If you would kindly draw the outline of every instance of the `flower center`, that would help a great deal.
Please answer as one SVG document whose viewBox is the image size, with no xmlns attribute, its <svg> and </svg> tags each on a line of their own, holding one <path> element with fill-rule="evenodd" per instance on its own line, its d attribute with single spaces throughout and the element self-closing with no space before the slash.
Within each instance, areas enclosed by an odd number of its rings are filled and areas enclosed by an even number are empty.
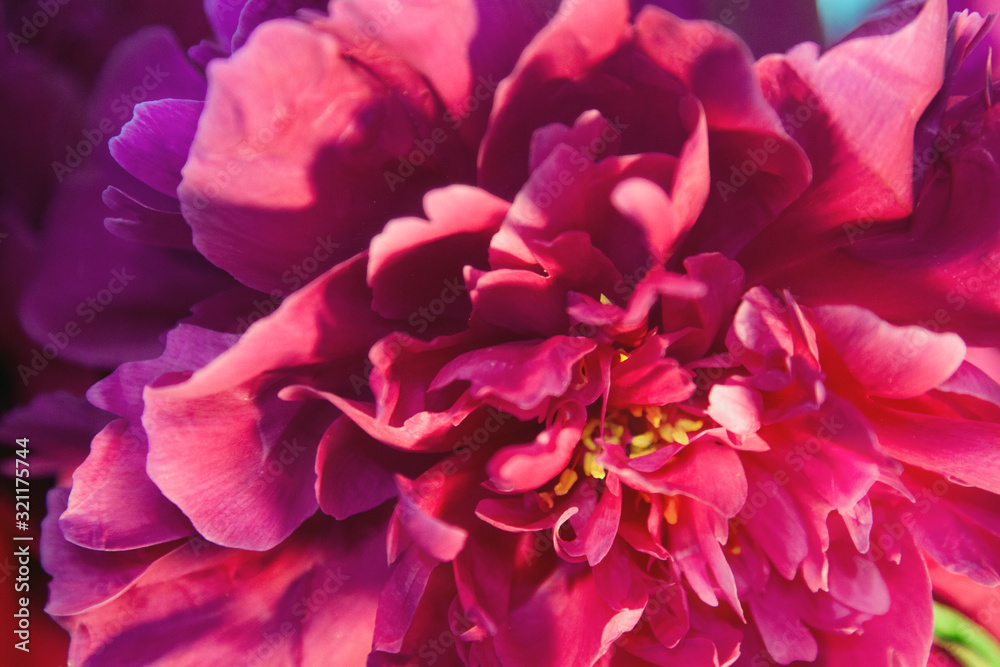
<svg viewBox="0 0 1000 667">
<path fill-rule="evenodd" d="M 541 503 L 549 510 L 554 504 L 555 498 L 567 495 L 582 475 L 598 480 L 606 478 L 606 469 L 597 461 L 604 447 L 610 445 L 623 447 L 631 459 L 648 455 L 668 445 L 687 446 L 690 442 L 690 435 L 702 429 L 704 425 L 703 420 L 696 420 L 680 415 L 674 406 L 636 406 L 629 409 L 610 412 L 604 417 L 603 430 L 600 417 L 590 418 L 581 433 L 580 446 L 567 468 L 563 470 L 551 491 L 539 492 Z M 673 511 L 676 522 L 676 508 L 668 504 L 667 512 Z"/>
<path fill-rule="evenodd" d="M 632 459 L 650 454 L 668 445 L 675 444 L 683 446 L 690 444 L 690 434 L 699 431 L 704 425 L 703 420 L 695 420 L 678 415 L 675 408 L 656 406 L 635 406 L 626 411 L 621 410 L 604 418 L 604 430 L 600 433 L 601 421 L 598 417 L 588 421 L 581 435 L 581 441 L 587 453 L 583 456 L 583 469 L 585 474 L 599 479 L 604 477 L 604 468 L 595 462 L 604 445 L 621 445 Z"/>
</svg>

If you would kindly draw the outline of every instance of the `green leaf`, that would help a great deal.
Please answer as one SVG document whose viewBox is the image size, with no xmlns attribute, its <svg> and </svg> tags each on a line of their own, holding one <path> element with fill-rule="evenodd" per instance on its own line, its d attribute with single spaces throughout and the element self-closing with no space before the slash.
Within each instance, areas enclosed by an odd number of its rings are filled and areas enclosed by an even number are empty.
<svg viewBox="0 0 1000 667">
<path fill-rule="evenodd" d="M 934 606 L 934 643 L 949 653 L 965 667 L 1000 667 L 1000 643 L 985 629 L 957 610 L 935 601 Z"/>
</svg>

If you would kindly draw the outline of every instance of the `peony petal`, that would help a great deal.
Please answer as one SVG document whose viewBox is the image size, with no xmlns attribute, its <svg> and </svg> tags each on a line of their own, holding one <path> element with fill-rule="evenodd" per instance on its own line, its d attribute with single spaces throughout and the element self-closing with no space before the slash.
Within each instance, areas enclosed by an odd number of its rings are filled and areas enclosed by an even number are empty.
<svg viewBox="0 0 1000 667">
<path fill-rule="evenodd" d="M 90 404 L 85 398 L 62 391 L 49 393 L 38 393 L 28 404 L 5 411 L 0 419 L 0 442 L 10 444 L 30 433 L 31 457 L 30 463 L 32 473 L 39 476 L 54 477 L 66 475 L 81 462 L 86 455 L 90 442 L 108 423 L 111 417 L 108 413 Z M 17 464 L 11 459 L 4 468 L 4 473 L 13 479 L 16 475 Z"/>
<path fill-rule="evenodd" d="M 572 667 L 582 664 L 592 665 L 620 635 L 633 627 L 641 615 L 642 609 L 612 610 L 601 598 L 592 575 L 571 564 L 559 564 L 547 578 L 541 582 L 524 603 L 511 610 L 509 625 L 501 629 L 494 639 L 498 658 L 505 667 L 527 667 L 542 664 L 552 667 Z"/>
<path fill-rule="evenodd" d="M 67 541 L 59 528 L 58 517 L 66 508 L 70 489 L 56 487 L 47 494 L 47 513 L 42 522 L 42 536 L 41 559 L 45 570 L 53 576 L 46 611 L 55 616 L 78 614 L 113 599 L 126 589 L 159 558 L 175 548 L 176 544 L 161 544 L 141 549 L 115 552 L 97 551 L 78 546 Z"/>
<path fill-rule="evenodd" d="M 664 405 L 682 401 L 690 397 L 696 390 L 689 370 L 683 369 L 675 359 L 662 356 L 669 345 L 662 337 L 651 337 L 631 353 L 628 358 L 613 366 L 611 374 L 611 388 L 608 405 L 616 407 L 635 405 Z"/>
<path fill-rule="evenodd" d="M 574 377 L 574 366 L 596 348 L 596 342 L 585 338 L 565 336 L 555 336 L 542 342 L 531 341 L 507 343 L 463 354 L 442 368 L 429 389 L 439 389 L 457 381 L 470 381 L 472 398 L 480 399 L 494 397 L 523 411 L 533 410 L 550 398 L 560 396 L 568 390 Z"/>
<path fill-rule="evenodd" d="M 761 427 L 761 413 L 763 409 L 763 401 L 759 392 L 751 388 L 733 384 L 715 384 L 709 392 L 709 406 L 707 412 L 708 416 L 730 431 L 739 435 L 746 436 L 756 432 Z"/>
<path fill-rule="evenodd" d="M 913 204 L 913 136 L 917 121 L 940 87 L 943 79 L 945 38 L 948 23 L 944 0 L 928 2 L 918 18 L 893 34 L 860 37 L 844 41 L 820 56 L 815 45 L 800 45 L 786 55 L 764 58 L 757 67 L 771 102 L 786 121 L 786 128 L 808 153 L 817 169 L 812 187 L 785 215 L 756 242 L 760 258 L 743 262 L 751 274 L 758 261 L 773 264 L 776 247 L 792 262 L 803 258 L 803 247 L 827 241 L 838 226 L 865 216 L 879 224 L 910 214 Z M 771 244 L 770 257 L 763 258 L 764 247 Z M 857 100 L 864 99 L 867 106 L 861 109 Z"/>
<path fill-rule="evenodd" d="M 489 238 L 498 229 L 509 204 L 482 191 L 465 186 L 453 186 L 428 193 L 423 200 L 429 222 L 418 219 L 399 219 L 390 221 L 372 241 L 368 269 L 368 281 L 373 293 L 373 309 L 384 317 L 410 321 L 421 334 L 435 319 L 444 317 L 465 320 L 469 313 L 465 296 L 467 289 L 462 279 L 464 266 L 471 265 L 486 268 L 486 252 Z M 476 211 L 473 218 L 468 211 Z"/>
<path fill-rule="evenodd" d="M 277 397 L 285 385 L 294 385 L 297 372 L 311 364 L 328 363 L 366 348 L 383 324 L 356 296 L 369 293 L 364 284 L 364 255 L 333 270 L 287 299 L 271 316 L 252 326 L 234 347 L 192 375 L 169 375 L 145 390 L 143 424 L 150 439 L 147 471 L 167 497 L 178 505 L 207 539 L 244 548 L 267 549 L 281 541 L 318 508 L 315 491 L 315 448 L 336 413 L 325 401 L 290 402 Z"/>
<path fill-rule="evenodd" d="M 381 556 L 385 538 L 384 519 L 368 516 L 356 521 L 336 522 L 326 517 L 316 517 L 288 539 L 279 549 L 265 554 L 227 549 L 198 540 L 190 541 L 152 564 L 131 588 L 110 603 L 60 621 L 75 635 L 70 651 L 70 662 L 103 667 L 146 664 L 201 665 L 206 655 L 229 662 L 256 660 L 271 664 L 300 664 L 304 667 L 318 667 L 325 664 L 361 664 L 370 650 L 379 592 L 389 575 Z M 233 587 L 234 576 L 240 578 L 244 585 Z M 211 631 L 218 627 L 227 628 L 224 632 Z"/>
<path fill-rule="evenodd" d="M 316 457 L 316 494 L 320 508 L 326 513 L 340 520 L 374 508 L 398 494 L 392 473 L 380 461 L 386 447 L 366 434 L 344 415 L 334 421 L 324 434 L 319 444 Z"/>
<path fill-rule="evenodd" d="M 824 306 L 813 308 L 810 312 L 819 329 L 854 376 L 870 395 L 901 399 L 919 396 L 945 382 L 962 365 L 966 352 L 966 346 L 960 337 L 952 333 L 938 334 L 918 326 L 897 327 L 885 322 L 869 311 L 853 306 Z"/>
<path fill-rule="evenodd" d="M 418 547 L 430 556 L 441 562 L 452 561 L 463 548 L 468 534 L 465 530 L 448 524 L 429 513 L 424 506 L 430 504 L 426 497 L 433 492 L 401 476 L 395 476 L 396 484 L 399 491 L 399 500 L 393 520 L 398 520 L 403 528 Z"/>
<path fill-rule="evenodd" d="M 162 494 L 145 473 L 148 448 L 145 437 L 139 428 L 130 426 L 126 420 L 116 420 L 94 438 L 89 456 L 73 473 L 73 485 L 67 510 L 60 516 L 59 526 L 67 541 L 90 549 L 111 550 L 135 549 L 190 536 L 195 532 L 187 518 Z"/>
<path fill-rule="evenodd" d="M 826 633 L 820 635 L 821 653 L 830 664 L 869 664 L 881 667 L 922 667 L 926 665 L 933 637 L 933 615 L 931 607 L 931 587 L 926 565 L 912 542 L 904 537 L 901 543 L 902 550 L 900 562 L 896 564 L 885 559 L 878 561 L 878 569 L 889 592 L 891 605 L 887 613 L 864 623 L 862 632 L 846 636 Z M 893 518 L 883 515 L 875 518 L 877 526 L 892 526 Z M 873 544 L 889 536 L 880 529 L 877 535 L 873 535 Z"/>
<path fill-rule="evenodd" d="M 569 125 L 583 112 L 598 107 L 593 102 L 580 109 L 578 100 L 569 100 L 568 109 L 557 109 L 561 117 L 553 117 L 553 105 L 541 101 L 558 93 L 560 81 L 571 81 L 587 73 L 613 52 L 626 37 L 628 8 L 623 0 L 600 3 L 577 3 L 549 24 L 522 53 L 512 74 L 498 87 L 494 103 L 495 110 L 481 148 L 480 169 L 480 183 L 488 190 L 504 197 L 512 197 L 526 180 L 529 165 L 530 135 L 536 129 L 558 120 Z"/>
<path fill-rule="evenodd" d="M 476 146 L 484 131 L 492 97 L 502 78 L 508 75 L 522 49 L 558 8 L 557 0 L 540 0 L 527 3 L 510 0 L 459 0 L 415 5 L 390 3 L 383 0 L 349 0 L 330 3 L 332 21 L 345 41 L 363 54 L 376 42 L 401 57 L 429 80 L 447 108 L 446 121 L 460 131 L 463 139 L 471 146 Z M 435 34 L 438 38 L 428 43 L 426 34 Z"/>
<path fill-rule="evenodd" d="M 894 458 L 929 471 L 936 472 L 959 484 L 976 486 L 996 494 L 1000 492 L 1000 452 L 994 445 L 1000 437 L 1000 424 L 927 415 L 871 406 L 866 408 L 866 414 L 874 429 L 882 449 Z"/>
<path fill-rule="evenodd" d="M 901 513 L 901 519 L 913 535 L 918 545 L 948 570 L 965 576 L 984 586 L 997 586 L 1000 582 L 1000 513 L 997 508 L 995 496 L 979 489 L 950 484 L 941 477 L 910 469 L 903 477 L 917 501 Z"/>
<path fill-rule="evenodd" d="M 21 300 L 19 312 L 23 329 L 41 345 L 52 344 L 49 335 L 67 337 L 59 352 L 61 359 L 96 367 L 112 367 L 122 362 L 158 356 L 163 347 L 158 337 L 186 314 L 193 303 L 231 285 L 231 278 L 192 254 L 125 241 L 108 233 L 103 224 L 107 212 L 101 198 L 108 185 L 127 191 L 139 190 L 166 207 L 170 199 L 140 183 L 115 164 L 103 142 L 130 116 L 137 95 L 196 100 L 204 91 L 204 80 L 184 55 L 175 37 L 164 27 L 146 27 L 119 44 L 111 54 L 89 104 L 85 125 L 91 138 L 77 139 L 76 146 L 90 146 L 87 157 L 72 152 L 80 161 L 64 158 L 75 169 L 58 162 L 57 173 L 63 182 L 47 208 L 42 256 L 36 262 L 34 279 Z"/>
<path fill-rule="evenodd" d="M 204 105 L 202 101 L 170 99 L 165 99 L 136 104 L 132 119 L 122 128 L 122 132 L 108 142 L 111 154 L 123 168 L 144 183 L 169 197 L 175 197 L 181 180 L 181 171 L 187 158 Z"/>
<path fill-rule="evenodd" d="M 804 153 L 789 137 L 762 94 L 751 56 L 743 42 L 726 29 L 707 21 L 684 22 L 666 13 L 646 8 L 636 17 L 636 36 L 642 50 L 661 67 L 681 81 L 702 105 L 707 123 L 711 170 L 714 178 L 701 220 L 711 223 L 694 226 L 684 246 L 688 255 L 703 251 L 719 251 L 731 257 L 754 235 L 767 225 L 806 188 L 811 178 L 811 169 Z"/>
<path fill-rule="evenodd" d="M 532 443 L 505 446 L 490 458 L 486 468 L 492 487 L 503 493 L 518 493 L 538 488 L 557 476 L 566 468 L 580 438 L 587 416 L 584 407 L 574 403 L 566 403 L 556 412 L 552 425 L 543 430 Z"/>
<path fill-rule="evenodd" d="M 369 70 L 343 55 L 334 36 L 292 20 L 281 19 L 264 23 L 228 61 L 214 61 L 208 72 L 210 90 L 178 192 L 184 214 L 192 228 L 195 247 L 208 259 L 253 288 L 286 292 L 298 288 L 305 280 L 362 249 L 388 218 L 419 211 L 419 197 L 428 185 L 441 181 L 439 155 L 432 157 L 433 166 L 421 167 L 419 177 L 386 183 L 385 172 L 391 176 L 416 139 L 425 139 L 445 153 L 453 144 L 432 141 L 427 119 L 436 113 L 425 85 L 411 72 L 398 71 L 403 80 L 393 87 L 375 77 Z"/>
</svg>

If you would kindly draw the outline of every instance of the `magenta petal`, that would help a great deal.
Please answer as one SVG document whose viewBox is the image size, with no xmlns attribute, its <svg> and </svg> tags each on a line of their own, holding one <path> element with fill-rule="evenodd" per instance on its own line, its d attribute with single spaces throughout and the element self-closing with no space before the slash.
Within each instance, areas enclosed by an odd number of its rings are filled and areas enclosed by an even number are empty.
<svg viewBox="0 0 1000 667">
<path fill-rule="evenodd" d="M 361 521 L 338 522 L 318 515 L 272 552 L 262 553 L 225 549 L 199 539 L 188 541 L 150 566 L 127 591 L 109 603 L 70 618 L 60 619 L 76 638 L 70 648 L 70 662 L 101 667 L 148 664 L 203 665 L 206 657 L 235 665 L 260 658 L 263 664 L 283 665 L 361 665 L 370 651 L 379 593 L 389 574 L 384 560 L 385 520 L 369 516 Z M 234 587 L 234 577 L 242 583 Z"/>
<path fill-rule="evenodd" d="M 195 247 L 209 260 L 249 286 L 266 291 L 292 291 L 323 270 L 361 250 L 389 217 L 418 212 L 421 192 L 438 177 L 424 175 L 396 186 L 392 197 L 383 174 L 398 168 L 398 157 L 410 151 L 419 129 L 435 111 L 432 96 L 414 73 L 399 72 L 405 80 L 390 88 L 361 64 L 345 57 L 335 38 L 317 28 L 288 18 L 263 23 L 229 60 L 216 60 L 208 70 L 209 92 L 178 192 L 184 214 L 192 228 Z"/>
<path fill-rule="evenodd" d="M 341 520 L 376 507 L 397 494 L 396 485 L 392 473 L 379 463 L 379 455 L 386 447 L 365 433 L 344 415 L 334 421 L 324 434 L 319 444 L 316 459 L 316 493 L 320 508 L 335 518 Z"/>
<path fill-rule="evenodd" d="M 147 447 L 145 436 L 138 427 L 131 427 L 126 420 L 116 420 L 94 438 L 89 456 L 74 473 L 68 508 L 59 521 L 60 528 L 68 541 L 91 549 L 115 550 L 140 548 L 192 535 L 195 531 L 187 519 L 161 492 L 145 474 Z"/>
<path fill-rule="evenodd" d="M 455 583 L 458 590 L 458 599 L 470 622 L 474 623 L 488 635 L 496 634 L 501 624 L 506 622 L 510 604 L 511 590 L 516 564 L 517 535 L 498 535 L 488 524 L 476 522 L 470 531 L 470 539 L 454 562 Z"/>
<path fill-rule="evenodd" d="M 486 189 L 511 198 L 522 187 L 529 166 L 530 136 L 534 129 L 552 122 L 552 109 L 535 101 L 552 94 L 552 84 L 580 77 L 607 57 L 624 39 L 627 31 L 628 7 L 622 0 L 614 0 L 598 4 L 582 3 L 565 13 L 562 19 L 549 24 L 522 53 L 513 72 L 497 89 L 492 120 L 482 144 L 480 163 L 480 181 Z M 573 122 L 584 109 L 577 109 L 566 121 Z"/>
<path fill-rule="evenodd" d="M 245 2 L 238 14 L 239 18 L 238 23 L 230 41 L 227 45 L 234 51 L 243 46 L 248 38 L 259 25 L 273 19 L 295 16 L 300 10 L 304 13 L 310 11 L 322 11 L 326 9 L 329 3 L 324 0 L 227 0 L 227 4 L 231 7 L 233 2 L 238 3 Z"/>
<path fill-rule="evenodd" d="M 76 471 L 68 509 L 59 523 L 68 540 L 93 549 L 132 549 L 191 535 L 193 530 L 189 521 L 162 493 L 147 476 L 148 441 L 140 421 L 143 410 L 142 393 L 144 387 L 166 373 L 188 371 L 208 363 L 235 342 L 235 337 L 182 323 L 167 334 L 165 352 L 157 359 L 122 364 L 109 376 L 91 387 L 87 396 L 94 404 L 124 417 L 105 428 L 93 441 L 90 455 Z M 120 507 L 131 507 L 129 512 L 120 511 Z"/>
<path fill-rule="evenodd" d="M 748 489 L 747 480 L 740 457 L 733 448 L 709 441 L 696 443 L 686 446 L 659 471 L 645 476 L 649 490 L 669 494 L 682 494 L 701 501 L 727 518 L 735 517 L 743 507 L 747 499 Z"/>
<path fill-rule="evenodd" d="M 541 276 L 533 271 L 506 269 L 485 272 L 469 269 L 467 282 L 474 309 L 474 317 L 507 330 L 529 337 L 550 336 L 566 331 L 569 326 L 569 319 L 566 314 L 566 300 L 565 289 L 560 287 L 553 278 Z"/>
<path fill-rule="evenodd" d="M 176 211 L 155 210 L 114 186 L 109 186 L 102 194 L 102 201 L 110 210 L 110 215 L 104 219 L 104 227 L 114 235 L 126 240 L 151 245 L 195 251 L 191 238 L 191 230 L 180 214 L 178 203 Z"/>
<path fill-rule="evenodd" d="M 137 104 L 132 119 L 123 128 L 121 133 L 109 142 L 110 153 L 123 168 L 141 181 L 168 196 L 175 197 L 181 180 L 181 171 L 187 158 L 204 102 L 191 100 L 166 99 Z"/>
<path fill-rule="evenodd" d="M 559 475 L 569 462 L 586 422 L 586 412 L 579 404 L 569 403 L 561 407 L 552 425 L 541 432 L 531 444 L 509 445 L 499 450 L 487 463 L 487 473 L 494 488 L 502 492 L 518 493 L 537 488 Z"/>
<path fill-rule="evenodd" d="M 282 400 L 269 391 L 255 397 L 240 390 L 207 394 L 196 383 L 152 386 L 145 393 L 146 407 L 142 422 L 149 436 L 148 474 L 166 496 L 182 509 L 202 535 L 216 543 L 261 551 L 275 546 L 317 510 L 315 460 L 318 442 L 335 414 L 327 403 L 311 400 L 302 405 Z M 211 378 L 213 367 L 205 373 Z"/>
<path fill-rule="evenodd" d="M 384 325 L 367 307 L 363 255 L 331 271 L 285 300 L 273 314 L 252 326 L 233 348 L 193 375 L 164 376 L 156 387 L 146 388 L 143 422 L 149 437 L 150 452 L 147 470 L 164 494 L 179 506 L 207 539 L 244 548 L 266 549 L 281 541 L 318 507 L 315 491 L 315 453 L 318 442 L 337 413 L 326 403 L 310 399 L 303 403 L 283 400 L 277 395 L 298 376 L 289 371 L 322 361 L 329 362 L 368 348 Z"/>
<path fill-rule="evenodd" d="M 622 499 L 621 486 L 613 472 L 606 478 L 607 484 L 596 504 L 593 502 L 597 492 L 593 485 L 589 482 L 579 488 L 572 498 L 579 498 L 578 504 L 563 513 L 554 530 L 554 538 L 556 550 L 565 560 L 586 560 L 591 567 L 601 562 L 611 549 L 616 536 L 622 513 Z M 563 539 L 558 531 L 567 518 L 577 534 L 572 541 Z"/>
<path fill-rule="evenodd" d="M 743 461 L 749 487 L 755 491 L 752 501 L 746 505 L 736 519 L 737 525 L 748 532 L 762 548 L 783 578 L 792 579 L 800 566 L 809 554 L 810 539 L 801 514 L 792 496 L 787 489 L 777 485 L 769 468 L 752 461 L 750 457 L 744 457 Z"/>
<path fill-rule="evenodd" d="M 834 542 L 828 552 L 829 564 L 829 592 L 832 597 L 853 609 L 875 616 L 886 614 L 890 609 L 892 600 L 890 591 L 878 567 L 871 559 L 858 553 L 850 543 Z"/>
<path fill-rule="evenodd" d="M 463 548 L 468 534 L 465 530 L 448 524 L 429 513 L 422 505 L 427 502 L 425 498 L 428 492 L 424 488 L 423 483 L 409 480 L 401 476 L 396 476 L 396 483 L 399 490 L 399 501 L 394 518 L 398 520 L 413 542 L 429 555 L 442 562 L 452 561 Z"/>
<path fill-rule="evenodd" d="M 683 264 L 689 276 L 709 287 L 704 295 L 694 300 L 693 305 L 701 327 L 686 334 L 671 346 L 671 355 L 683 359 L 698 359 L 706 354 L 735 309 L 744 291 L 745 274 L 739 264 L 716 253 L 706 253 L 685 258 Z M 691 326 L 691 312 L 681 300 L 667 297 L 663 303 L 663 333 L 674 333 Z"/>
<path fill-rule="evenodd" d="M 97 551 L 78 546 L 67 541 L 59 527 L 58 517 L 65 510 L 70 489 L 54 488 L 47 495 L 47 514 L 42 523 L 42 536 L 41 557 L 44 568 L 53 578 L 45 611 L 55 616 L 77 614 L 105 602 L 121 593 L 160 557 L 172 549 L 173 545 L 158 545 L 141 549 L 117 552 Z"/>
<path fill-rule="evenodd" d="M 893 326 L 871 312 L 854 306 L 822 306 L 809 310 L 818 327 L 851 372 L 871 395 L 901 399 L 919 396 L 945 382 L 962 365 L 966 352 L 966 346 L 960 337 L 951 333 L 935 333 L 919 326 Z"/>
<path fill-rule="evenodd" d="M 442 317 L 466 319 L 468 315 L 466 288 L 463 279 L 463 267 L 470 264 L 485 268 L 489 237 L 498 230 L 509 204 L 480 190 L 465 186 L 453 186 L 428 193 L 424 199 L 424 207 L 429 220 L 406 218 L 390 221 L 371 242 L 368 281 L 373 293 L 373 309 L 384 317 L 407 320 L 422 333 L 436 319 Z"/>
<path fill-rule="evenodd" d="M 873 510 L 869 499 L 866 495 L 856 506 L 847 510 L 838 510 L 845 524 L 854 545 L 859 553 L 867 553 L 870 547 L 870 535 L 873 524 Z"/>
<path fill-rule="evenodd" d="M 557 509 L 545 510 L 541 507 L 535 498 L 528 494 L 522 494 L 509 497 L 483 499 L 476 505 L 476 515 L 485 522 L 495 527 L 508 532 L 529 532 L 545 530 L 555 525 L 559 518 Z"/>
<path fill-rule="evenodd" d="M 111 417 L 108 413 L 94 406 L 82 397 L 60 391 L 38 394 L 26 405 L 6 411 L 0 419 L 0 442 L 12 443 L 30 433 L 31 455 L 30 463 L 32 475 L 56 477 L 69 472 L 86 456 L 90 442 L 108 423 Z M 12 460 L 8 460 L 9 467 L 4 470 L 12 479 L 15 475 L 16 463 Z"/>
<path fill-rule="evenodd" d="M 973 397 L 1000 407 L 1000 384 L 989 375 L 974 364 L 967 361 L 962 363 L 953 375 L 937 387 L 939 391 Z M 971 356 L 967 353 L 967 355 L 967 359 Z"/>
<path fill-rule="evenodd" d="M 393 653 L 400 652 L 406 637 L 435 568 L 440 565 L 440 561 L 427 554 L 417 546 L 410 546 L 399 560 L 394 563 L 389 577 L 379 596 L 372 643 L 372 650 Z"/>
<path fill-rule="evenodd" d="M 878 560 L 878 569 L 889 592 L 891 605 L 887 613 L 864 623 L 863 632 L 845 636 L 824 633 L 820 636 L 821 652 L 828 664 L 845 665 L 857 664 L 898 665 L 909 667 L 925 667 L 933 638 L 933 614 L 931 606 L 931 581 L 922 556 L 906 536 L 899 540 L 902 555 L 897 565 L 887 559 Z M 886 527 L 895 525 L 896 517 L 884 515 L 876 518 L 878 525 Z M 886 532 L 881 531 L 873 537 L 873 544 L 880 540 L 897 541 Z"/>
<path fill-rule="evenodd" d="M 647 242 L 656 261 L 662 262 L 669 258 L 696 220 L 692 217 L 681 217 L 667 194 L 656 184 L 642 178 L 633 178 L 622 181 L 612 192 L 611 200 L 616 209 L 643 229 L 647 237 Z"/>
<path fill-rule="evenodd" d="M 446 120 L 460 129 L 463 140 L 475 146 L 483 130 L 494 90 L 510 71 L 522 50 L 535 34 L 558 9 L 557 0 L 540 0 L 527 3 L 514 0 L 463 0 L 441 3 L 387 5 L 383 0 L 349 0 L 331 5 L 330 11 L 345 40 L 363 53 L 375 43 L 381 44 L 400 56 L 429 80 L 449 111 Z M 380 27 L 372 40 L 370 33 L 372 24 Z M 428 43 L 427 34 L 435 34 L 437 38 Z"/>
<path fill-rule="evenodd" d="M 20 300 L 21 325 L 40 345 L 53 344 L 48 335 L 76 331 L 59 352 L 61 359 L 96 367 L 111 367 L 126 361 L 157 356 L 162 348 L 158 337 L 187 313 L 192 304 L 231 285 L 231 278 L 194 255 L 122 240 L 109 233 L 103 224 L 108 212 L 102 201 L 102 193 L 109 185 L 130 191 L 134 185 L 162 203 L 170 199 L 137 182 L 114 162 L 102 141 L 96 140 L 92 155 L 66 175 L 49 204 L 44 221 L 45 232 L 33 282 Z M 120 98 L 128 99 L 131 91 L 155 84 L 156 95 L 183 99 L 202 95 L 205 84 L 167 29 L 150 27 L 139 31 L 118 45 L 111 55 L 89 105 L 86 127 L 96 135 L 113 135 L 132 110 Z"/>
<path fill-rule="evenodd" d="M 693 252 L 718 251 L 731 257 L 755 234 L 767 225 L 806 188 L 811 178 L 811 168 L 802 150 L 785 132 L 777 114 L 767 103 L 753 67 L 753 59 L 746 46 L 733 32 L 707 21 L 685 22 L 664 12 L 648 7 L 640 11 L 636 19 L 636 37 L 641 47 L 658 65 L 678 78 L 702 105 L 707 124 L 712 176 L 711 192 L 699 219 L 703 222 L 693 228 L 683 247 Z M 748 163 L 752 168 L 753 180 L 734 180 L 733 173 L 743 176 L 739 171 Z"/>
<path fill-rule="evenodd" d="M 927 415 L 873 407 L 865 412 L 873 426 L 882 449 L 890 456 L 928 471 L 936 472 L 959 484 L 976 486 L 996 494 L 1000 492 L 1000 451 L 994 444 L 1000 440 L 1000 424 Z"/>
<path fill-rule="evenodd" d="M 726 429 L 738 435 L 747 436 L 757 431 L 761 425 L 761 413 L 763 409 L 763 402 L 760 394 L 757 390 L 739 385 L 717 384 L 710 389 L 708 415 Z"/>
<path fill-rule="evenodd" d="M 720 589 L 723 597 L 737 614 L 742 616 L 742 608 L 739 602 L 735 579 L 723 552 L 721 544 L 727 540 L 729 530 L 726 519 L 712 509 L 697 502 L 687 502 L 680 503 L 678 524 L 670 528 L 668 548 L 677 560 L 679 567 L 695 594 L 707 605 L 716 606 L 720 603 L 715 591 Z"/>
<path fill-rule="evenodd" d="M 669 345 L 662 337 L 652 337 L 633 351 L 629 357 L 612 368 L 609 405 L 614 406 L 643 405 L 664 405 L 685 400 L 690 397 L 695 390 L 691 372 L 682 368 L 674 358 L 662 356 Z"/>
<path fill-rule="evenodd" d="M 788 664 L 798 661 L 809 663 L 816 662 L 819 652 L 819 644 L 812 631 L 802 621 L 803 610 L 799 608 L 807 603 L 805 591 L 791 590 L 790 584 L 777 580 L 770 583 L 763 602 L 756 596 L 750 598 L 748 605 L 767 652 L 780 664 Z"/>
<path fill-rule="evenodd" d="M 534 667 L 538 665 L 549 667 L 576 667 L 580 665 L 592 665 L 622 633 L 634 627 L 642 613 L 642 609 L 612 610 L 600 596 L 592 574 L 570 564 L 560 563 L 546 579 L 538 585 L 524 603 L 511 610 L 509 624 L 500 630 L 494 639 L 498 658 L 505 667 Z"/>
<path fill-rule="evenodd" d="M 995 496 L 979 489 L 950 484 L 940 477 L 911 470 L 904 477 L 917 500 L 910 510 L 904 511 L 901 516 L 920 547 L 950 571 L 963 575 L 985 586 L 1000 586 L 1000 515 Z"/>
<path fill-rule="evenodd" d="M 839 226 L 867 215 L 879 224 L 910 214 L 914 195 L 912 183 L 914 130 L 918 119 L 942 85 L 948 20 L 944 0 L 928 2 L 918 18 L 893 34 L 862 37 L 847 40 L 820 55 L 815 45 L 802 44 L 783 56 L 765 57 L 756 65 L 772 103 L 786 121 L 786 126 L 817 167 L 813 185 L 785 216 L 760 238 L 757 262 L 774 264 L 774 251 L 778 247 L 791 263 L 800 259 L 808 246 L 845 236 Z M 810 111 L 804 121 L 794 116 L 801 108 Z M 763 256 L 770 243 L 771 257 Z M 865 107 L 857 103 L 863 96 Z"/>
<path fill-rule="evenodd" d="M 459 380 L 471 382 L 471 396 L 478 399 L 495 397 L 525 411 L 534 410 L 545 400 L 566 393 L 574 376 L 574 366 L 597 347 L 595 341 L 581 337 L 555 336 L 546 340 L 506 343 L 461 355 L 442 368 L 430 388 L 439 389 Z"/>
</svg>

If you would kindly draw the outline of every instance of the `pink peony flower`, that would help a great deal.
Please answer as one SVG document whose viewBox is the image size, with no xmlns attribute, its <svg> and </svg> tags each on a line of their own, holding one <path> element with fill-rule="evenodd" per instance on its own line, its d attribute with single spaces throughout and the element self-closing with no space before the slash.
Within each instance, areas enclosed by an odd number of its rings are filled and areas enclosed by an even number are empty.
<svg viewBox="0 0 1000 667">
<path fill-rule="evenodd" d="M 931 581 L 923 551 L 946 569 L 986 586 L 1000 585 L 1000 389 L 989 361 L 1000 330 L 999 124 L 991 85 L 963 98 L 951 95 L 959 67 L 993 20 L 969 13 L 949 19 L 945 0 L 931 0 L 885 27 L 873 22 L 823 54 L 810 42 L 760 60 L 727 28 L 618 0 L 568 0 L 559 7 L 490 2 L 412 3 L 356 0 L 261 23 L 244 38 L 217 21 L 217 57 L 208 64 L 204 107 L 168 100 L 143 107 L 110 148 L 124 169 L 176 199 L 198 253 L 243 284 L 203 301 L 167 335 L 161 357 L 125 363 L 87 393 L 93 405 L 119 416 L 96 437 L 69 490 L 53 490 L 44 531 L 44 565 L 54 577 L 48 611 L 72 633 L 72 665 L 200 665 L 223 659 L 254 665 L 366 665 L 588 666 L 825 664 L 927 665 L 933 637 Z"/>
</svg>

